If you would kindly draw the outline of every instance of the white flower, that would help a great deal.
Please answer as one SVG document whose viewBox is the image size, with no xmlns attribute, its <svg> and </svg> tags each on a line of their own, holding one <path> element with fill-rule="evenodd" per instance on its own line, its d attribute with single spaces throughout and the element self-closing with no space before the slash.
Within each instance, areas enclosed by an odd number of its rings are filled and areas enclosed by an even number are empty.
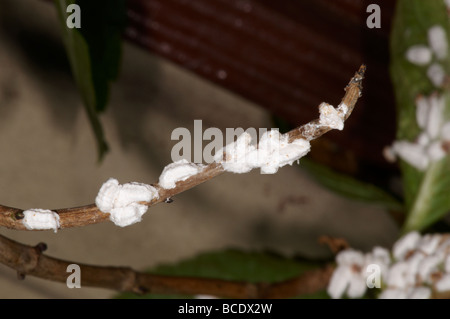
<svg viewBox="0 0 450 319">
<path fill-rule="evenodd" d="M 418 244 L 418 249 L 428 255 L 434 254 L 439 245 L 441 241 L 442 236 L 437 234 L 433 235 L 424 235 Z"/>
<path fill-rule="evenodd" d="M 362 266 L 364 262 L 364 255 L 360 252 L 352 249 L 348 249 L 341 252 L 337 255 L 336 260 L 339 265 L 357 265 Z"/>
<path fill-rule="evenodd" d="M 436 94 L 432 94 L 428 99 L 428 111 L 426 121 L 426 125 L 420 127 L 427 132 L 429 138 L 432 139 L 439 137 L 439 133 L 442 127 L 442 122 L 445 105 L 445 100 L 443 96 L 439 96 Z M 425 99 L 422 96 L 418 99 Z M 420 119 L 417 119 L 418 124 Z"/>
<path fill-rule="evenodd" d="M 431 49 L 424 45 L 414 45 L 407 50 L 406 55 L 406 59 L 410 62 L 417 65 L 421 66 L 426 65 L 430 63 L 432 59 L 432 54 Z"/>
<path fill-rule="evenodd" d="M 435 285 L 436 290 L 439 292 L 441 292 L 450 291 L 450 274 L 445 274 Z"/>
<path fill-rule="evenodd" d="M 386 280 L 390 264 L 391 264 L 391 259 L 389 251 L 387 249 L 379 247 L 375 247 L 372 251 L 372 253 L 369 253 L 365 255 L 365 264 L 364 268 L 366 269 L 368 265 L 374 264 L 380 267 L 381 275 L 384 280 Z"/>
<path fill-rule="evenodd" d="M 441 87 L 443 84 L 445 80 L 446 74 L 444 69 L 441 64 L 435 63 L 434 63 L 428 67 L 427 71 L 427 75 L 428 77 L 435 87 Z"/>
<path fill-rule="evenodd" d="M 444 28 L 438 24 L 428 29 L 427 35 L 429 46 L 421 44 L 411 46 L 405 53 L 405 58 L 411 63 L 420 66 L 425 66 L 430 64 L 433 59 L 433 54 L 437 60 L 441 61 L 445 60 L 448 54 L 448 45 L 446 32 Z M 444 83 L 446 76 L 445 70 L 441 64 L 437 63 L 433 63 L 427 70 L 427 75 L 434 86 L 440 88 Z"/>
<path fill-rule="evenodd" d="M 360 252 L 350 249 L 341 252 L 337 255 L 336 259 L 338 266 L 334 272 L 327 289 L 328 294 L 334 299 L 342 297 L 346 293 L 348 297 L 353 298 L 363 297 L 367 287 L 365 278 L 362 273 L 364 266 L 364 255 Z"/>
<path fill-rule="evenodd" d="M 445 104 L 445 98 L 436 94 L 432 94 L 429 98 L 419 96 L 416 100 L 416 120 L 419 127 L 422 131 L 418 136 L 415 142 L 403 140 L 395 141 L 391 148 L 391 152 L 397 155 L 407 163 L 421 171 L 426 170 L 431 163 L 436 162 L 442 159 L 447 155 L 447 151 L 444 149 L 444 145 L 450 140 L 450 122 L 443 123 Z"/>
<path fill-rule="evenodd" d="M 395 141 L 392 147 L 393 152 L 396 154 L 406 162 L 421 171 L 425 171 L 429 164 L 429 159 L 426 155 L 425 149 L 422 145 L 408 142 L 409 141 Z"/>
<path fill-rule="evenodd" d="M 406 299 L 407 297 L 407 292 L 401 289 L 397 289 L 389 288 L 390 289 L 386 289 L 380 294 L 379 299 Z"/>
<path fill-rule="evenodd" d="M 342 297 L 345 293 L 351 298 L 355 298 L 362 297 L 366 290 L 366 283 L 364 279 L 361 275 L 359 271 L 354 271 L 351 267 L 345 266 L 339 266 L 334 272 L 331 279 L 327 289 L 328 294 L 334 299 Z"/>
<path fill-rule="evenodd" d="M 445 238 L 447 239 L 441 239 L 441 242 L 436 250 L 436 253 L 442 254 L 445 256 L 446 256 L 450 254 L 450 238 Z M 449 262 L 449 267 L 446 271 L 450 272 L 450 259 Z"/>
<path fill-rule="evenodd" d="M 393 287 L 399 289 L 404 289 L 408 287 L 408 286 L 412 284 L 411 279 L 411 273 L 409 264 L 406 262 L 398 262 L 392 266 L 389 271 L 386 282 L 389 287 Z"/>
<path fill-rule="evenodd" d="M 443 263 L 443 259 L 442 256 L 436 255 L 432 255 L 424 258 L 420 263 L 418 269 L 418 276 L 419 274 L 421 280 L 428 283 L 432 283 L 431 282 L 430 274 L 437 270 L 437 268 L 439 264 Z"/>
<path fill-rule="evenodd" d="M 415 231 L 407 234 L 401 238 L 394 244 L 393 249 L 393 256 L 398 260 L 403 260 L 407 253 L 408 254 L 410 251 L 415 250 L 421 238 L 421 234 Z"/>
<path fill-rule="evenodd" d="M 446 31 L 443 27 L 439 25 L 435 25 L 428 30 L 428 41 L 433 52 L 436 56 L 438 60 L 444 60 L 447 56 L 448 47 Z"/>
<path fill-rule="evenodd" d="M 445 262 L 445 266 L 444 268 L 445 272 L 450 273 L 450 255 L 447 255 Z"/>
<path fill-rule="evenodd" d="M 394 245 L 392 251 L 395 259 L 392 259 L 391 255 L 387 249 L 376 247 L 370 252 L 365 254 L 349 248 L 336 256 L 337 267 L 330 281 L 327 291 L 332 298 L 339 298 L 345 295 L 351 298 L 362 297 L 367 289 L 366 285 L 372 287 L 366 279 L 368 274 L 373 274 L 367 266 L 376 264 L 380 267 L 383 285 L 381 287 L 380 299 L 431 299 L 433 289 L 438 292 L 450 292 L 450 235 L 430 234 L 422 236 L 417 232 L 410 232 L 398 240 Z"/>
<path fill-rule="evenodd" d="M 446 4 L 447 10 L 450 10 L 450 0 L 444 0 L 445 4 Z"/>
<path fill-rule="evenodd" d="M 429 299 L 431 296 L 431 289 L 430 289 L 426 287 L 417 287 L 419 288 L 415 288 L 410 291 L 407 297 L 409 299 Z"/>
<path fill-rule="evenodd" d="M 336 299 L 341 298 L 343 294 L 344 294 L 351 279 L 351 271 L 348 267 L 340 266 L 335 269 L 329 283 L 327 288 L 327 292 L 331 298 Z"/>
</svg>

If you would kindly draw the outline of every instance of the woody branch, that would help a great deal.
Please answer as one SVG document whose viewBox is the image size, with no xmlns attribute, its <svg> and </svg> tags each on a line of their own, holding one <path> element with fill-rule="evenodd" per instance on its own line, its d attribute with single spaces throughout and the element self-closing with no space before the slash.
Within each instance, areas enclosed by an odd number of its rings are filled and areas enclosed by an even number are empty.
<svg viewBox="0 0 450 319">
<path fill-rule="evenodd" d="M 209 294 L 221 297 L 238 298 L 285 298 L 318 291 L 325 288 L 331 276 L 334 266 L 329 266 L 308 272 L 296 278 L 278 283 L 251 283 L 201 278 L 162 276 L 140 273 L 126 267 L 106 267 L 86 265 L 77 263 L 83 272 L 82 285 L 137 293 L 186 294 Z M 75 262 L 59 260 L 42 254 L 46 247 L 43 243 L 34 247 L 23 245 L 0 235 L 0 262 L 16 270 L 20 277 L 31 275 L 50 280 L 64 282 L 67 275 L 66 270 L 68 265 Z M 54 210 L 60 217 L 60 228 L 65 228 L 89 225 L 105 221 L 109 218 L 109 214 L 101 212 L 94 203 L 87 206 Z M 176 187 L 172 189 L 166 189 L 155 185 L 160 196 L 145 204 L 151 206 L 161 202 L 168 198 L 194 187 L 221 174 L 225 171 L 220 163 L 212 163 L 200 172 L 184 181 L 177 182 Z M 344 121 L 349 117 L 362 91 L 362 82 L 366 68 L 363 64 L 345 88 L 346 93 L 341 103 L 349 107 L 344 117 Z M 290 142 L 300 138 L 310 141 L 323 135 L 333 128 L 321 125 L 318 119 L 297 128 L 287 133 Z M 0 205 L 0 226 L 18 230 L 26 230 L 21 221 L 23 210 Z"/>
<path fill-rule="evenodd" d="M 109 213 L 102 213 L 94 203 L 86 206 L 51 210 L 58 214 L 60 219 L 60 228 L 78 227 L 103 222 L 109 219 Z M 148 206 L 152 206 L 164 201 L 166 199 L 183 192 L 215 177 L 221 174 L 225 171 L 221 164 L 216 162 L 208 165 L 197 174 L 192 176 L 186 180 L 177 182 L 176 187 L 172 189 L 166 189 L 161 187 L 157 184 L 152 184 L 158 191 L 159 197 L 144 203 Z M 358 99 L 362 93 L 362 82 L 366 68 L 363 64 L 352 78 L 345 89 L 345 94 L 341 102 L 349 108 L 345 113 L 343 120 L 347 120 L 353 110 Z M 333 128 L 321 125 L 320 124 L 319 118 L 306 124 L 296 128 L 286 133 L 289 138 L 289 142 L 302 138 L 309 141 L 318 138 Z M 17 230 L 27 230 L 21 221 L 24 210 L 16 208 L 0 205 L 0 226 Z"/>
</svg>

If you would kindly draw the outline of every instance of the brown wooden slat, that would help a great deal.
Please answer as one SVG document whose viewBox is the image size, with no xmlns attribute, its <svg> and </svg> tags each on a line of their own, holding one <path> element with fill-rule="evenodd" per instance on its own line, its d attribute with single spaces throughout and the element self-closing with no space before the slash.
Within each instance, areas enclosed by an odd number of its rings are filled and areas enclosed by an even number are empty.
<svg viewBox="0 0 450 319">
<path fill-rule="evenodd" d="M 394 139 L 395 123 L 394 99 L 388 73 L 388 40 L 395 1 L 341 0 L 285 0 L 281 1 L 259 0 L 128 0 L 128 25 L 125 37 L 139 45 L 266 108 L 294 125 L 306 122 L 317 116 L 317 106 L 322 100 L 337 105 L 343 94 L 343 86 L 361 63 L 366 63 L 368 68 L 363 97 L 344 131 L 330 134 L 329 139 L 339 148 L 349 150 L 362 166 L 387 168 L 386 164 L 381 155 L 382 148 Z M 382 9 L 382 28 L 371 30 L 366 27 L 366 8 L 371 3 L 378 3 Z"/>
</svg>

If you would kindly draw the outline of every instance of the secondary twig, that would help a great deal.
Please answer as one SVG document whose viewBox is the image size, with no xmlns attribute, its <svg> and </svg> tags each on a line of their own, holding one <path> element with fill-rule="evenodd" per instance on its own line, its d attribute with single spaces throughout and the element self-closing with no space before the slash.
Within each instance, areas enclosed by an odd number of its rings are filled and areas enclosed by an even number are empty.
<svg viewBox="0 0 450 319">
<path fill-rule="evenodd" d="M 128 267 L 105 267 L 88 265 L 56 259 L 45 255 L 41 252 L 47 247 L 42 243 L 34 247 L 21 244 L 0 235 L 0 262 L 16 270 L 21 279 L 26 275 L 30 275 L 49 280 L 65 283 L 69 274 L 66 268 L 71 264 L 76 264 L 80 266 L 81 274 L 81 286 L 99 287 L 124 292 L 132 292 L 138 294 L 152 293 L 157 294 L 177 294 L 194 295 L 203 294 L 228 298 L 287 298 L 316 292 L 325 289 L 332 274 L 334 267 L 330 266 L 315 270 L 309 271 L 296 278 L 278 283 L 252 283 L 203 278 L 154 275 L 135 271 Z"/>
<path fill-rule="evenodd" d="M 95 204 L 85 206 L 72 208 L 58 209 L 51 209 L 60 216 L 60 228 L 78 227 L 105 221 L 109 219 L 109 214 L 100 211 Z M 217 176 L 224 172 L 222 165 L 218 163 L 212 163 L 207 166 L 202 171 L 186 180 L 177 182 L 176 187 L 172 189 L 165 189 L 155 185 L 159 194 L 159 198 L 145 204 L 151 206 L 164 201 L 168 198 L 185 191 Z M 363 64 L 352 78 L 345 89 L 346 93 L 341 103 L 346 105 L 349 108 L 344 117 L 344 121 L 349 117 L 362 91 L 362 82 L 366 68 Z M 332 129 L 326 126 L 320 125 L 319 119 L 313 121 L 288 132 L 290 142 L 300 138 L 308 140 L 316 139 Z M 23 210 L 0 205 L 0 225 L 11 229 L 22 230 L 27 230 L 21 221 Z"/>
</svg>

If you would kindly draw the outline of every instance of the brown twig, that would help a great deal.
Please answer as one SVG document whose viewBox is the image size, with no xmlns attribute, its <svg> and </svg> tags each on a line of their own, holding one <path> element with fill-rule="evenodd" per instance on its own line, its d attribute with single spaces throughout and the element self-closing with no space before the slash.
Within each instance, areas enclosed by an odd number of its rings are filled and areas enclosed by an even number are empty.
<svg viewBox="0 0 450 319">
<path fill-rule="evenodd" d="M 343 250 L 344 250 L 350 247 L 348 243 L 344 238 L 340 238 L 323 235 L 318 240 L 320 244 L 324 244 L 328 246 L 328 247 L 334 255 L 336 255 Z"/>
<path fill-rule="evenodd" d="M 72 208 L 58 209 L 52 209 L 60 216 L 60 228 L 78 227 L 105 221 L 109 219 L 109 214 L 100 211 L 95 204 L 85 206 Z M 175 188 L 171 189 L 165 189 L 155 185 L 159 193 L 159 198 L 145 204 L 151 206 L 164 201 L 168 198 L 194 187 L 223 173 L 225 171 L 220 163 L 212 163 L 205 167 L 202 171 L 186 180 L 178 182 Z M 350 115 L 362 91 L 362 82 L 366 68 L 363 64 L 352 78 L 345 89 L 346 93 L 341 103 L 347 105 L 348 110 L 344 118 L 345 121 Z M 331 130 L 331 128 L 320 124 L 319 119 L 313 121 L 288 132 L 290 142 L 302 138 L 308 140 L 316 139 Z M 15 208 L 0 205 L 0 225 L 10 229 L 23 230 L 27 230 L 21 221 L 23 210 Z"/>
<path fill-rule="evenodd" d="M 71 263 L 80 266 L 82 287 L 86 286 L 104 288 L 124 292 L 132 292 L 138 294 L 152 293 L 157 294 L 181 294 L 192 295 L 205 294 L 219 297 L 232 298 L 284 298 L 313 293 L 325 289 L 332 274 L 334 267 L 330 266 L 307 272 L 296 278 L 278 283 L 252 283 L 204 278 L 153 275 L 135 271 L 128 267 L 106 267 L 87 265 L 57 259 L 49 257 L 42 253 L 46 248 L 45 244 L 39 244 L 35 247 L 23 245 L 0 235 L 0 262 L 16 270 L 19 277 L 23 279 L 26 274 L 49 280 L 65 283 L 69 274 L 66 269 Z"/>
</svg>

